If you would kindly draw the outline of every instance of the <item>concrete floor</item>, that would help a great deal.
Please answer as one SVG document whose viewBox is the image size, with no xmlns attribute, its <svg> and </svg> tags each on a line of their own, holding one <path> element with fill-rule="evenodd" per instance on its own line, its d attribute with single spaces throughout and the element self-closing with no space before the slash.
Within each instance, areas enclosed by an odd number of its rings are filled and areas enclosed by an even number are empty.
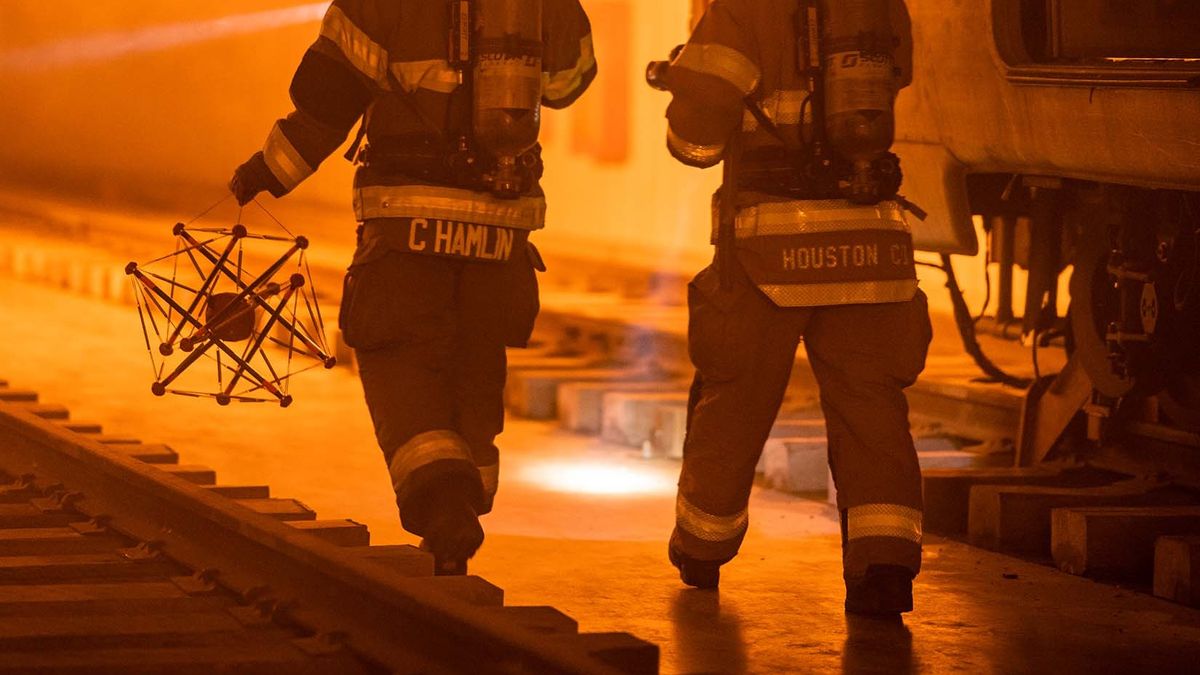
<svg viewBox="0 0 1200 675">
<path fill-rule="evenodd" d="M 671 526 L 676 465 L 561 432 L 546 424 L 513 422 L 501 443 L 506 450 L 503 484 L 495 514 L 485 520 L 489 538 L 472 569 L 507 590 L 509 604 L 551 604 L 577 618 L 586 631 L 626 630 L 662 645 L 664 673 L 902 673 L 906 672 L 1059 673 L 1195 672 L 1200 658 L 1200 614 L 1141 594 L 1063 575 L 1051 569 L 934 539 L 926 548 L 926 570 L 917 584 L 918 611 L 901 623 L 849 620 L 842 612 L 837 527 L 826 505 L 766 490 L 755 491 L 751 530 L 741 557 L 726 568 L 721 593 L 685 590 L 664 558 L 665 538 Z M 385 471 L 374 444 L 356 379 L 346 370 L 313 373 L 293 386 L 298 403 L 289 411 L 255 405 L 221 409 L 209 401 L 150 397 L 148 369 L 135 312 L 0 278 L 0 375 L 15 385 L 40 390 L 45 400 L 70 405 L 75 418 L 102 421 L 108 431 L 173 445 L 188 463 L 216 467 L 222 483 L 270 483 L 276 496 L 299 497 L 326 518 L 351 517 L 370 526 L 376 544 L 412 541 L 398 528 Z"/>
</svg>

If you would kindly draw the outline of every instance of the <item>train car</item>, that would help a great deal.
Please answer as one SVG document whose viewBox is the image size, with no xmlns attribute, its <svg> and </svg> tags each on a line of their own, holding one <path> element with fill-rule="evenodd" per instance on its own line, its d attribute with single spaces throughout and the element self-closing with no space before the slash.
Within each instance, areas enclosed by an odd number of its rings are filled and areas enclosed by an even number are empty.
<svg viewBox="0 0 1200 675">
<path fill-rule="evenodd" d="M 1030 269 L 1024 316 L 1015 319 L 1005 291 L 996 317 L 1001 323 L 1019 321 L 1022 334 L 1051 334 L 1063 328 L 1072 359 L 1060 379 L 1032 388 L 1021 445 L 1025 462 L 1042 458 L 1078 409 L 1087 410 L 1093 438 L 1112 420 L 1144 414 L 1146 400 L 1160 408 L 1149 417 L 1193 430 L 1200 428 L 1200 104 L 1200 4 L 1178 0 L 986 0 L 982 2 L 908 0 L 916 46 L 916 79 L 898 100 L 898 152 L 904 160 L 908 196 L 928 208 L 932 216 L 918 229 L 919 248 L 944 253 L 973 254 L 979 249 L 972 217 L 982 215 L 991 232 L 992 256 L 1002 263 L 1003 284 L 1012 282 L 1006 271 L 1016 262 Z M 1072 266 L 1069 321 L 1060 327 L 1054 304 L 1057 276 Z"/>
</svg>

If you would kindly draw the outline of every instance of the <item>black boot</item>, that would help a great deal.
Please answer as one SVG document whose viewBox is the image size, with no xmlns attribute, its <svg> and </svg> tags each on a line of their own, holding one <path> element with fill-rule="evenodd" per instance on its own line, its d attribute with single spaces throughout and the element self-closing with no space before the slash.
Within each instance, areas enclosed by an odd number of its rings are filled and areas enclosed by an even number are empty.
<svg viewBox="0 0 1200 675">
<path fill-rule="evenodd" d="M 847 590 L 845 604 L 846 612 L 865 616 L 890 617 L 913 611 L 913 601 L 912 584 L 914 574 L 907 568 L 895 565 L 873 565 L 868 568 L 865 576 L 859 579 L 847 579 L 846 584 Z"/>
<path fill-rule="evenodd" d="M 433 554 L 435 559 L 435 575 L 444 576 L 465 575 L 467 571 L 467 561 L 472 558 L 483 543 L 484 533 L 475 510 L 460 491 L 448 490 L 432 493 L 429 515 L 421 548 Z"/>
<path fill-rule="evenodd" d="M 674 546 L 670 546 L 668 552 L 670 563 L 680 570 L 680 579 L 687 585 L 700 589 L 716 589 L 719 585 L 721 562 L 705 561 L 692 558 L 676 550 Z"/>
<path fill-rule="evenodd" d="M 464 576 L 468 574 L 468 560 L 463 558 L 448 557 L 444 552 L 440 555 L 434 552 L 430 544 L 428 539 L 423 539 L 420 544 L 420 550 L 434 554 L 434 576 Z"/>
</svg>

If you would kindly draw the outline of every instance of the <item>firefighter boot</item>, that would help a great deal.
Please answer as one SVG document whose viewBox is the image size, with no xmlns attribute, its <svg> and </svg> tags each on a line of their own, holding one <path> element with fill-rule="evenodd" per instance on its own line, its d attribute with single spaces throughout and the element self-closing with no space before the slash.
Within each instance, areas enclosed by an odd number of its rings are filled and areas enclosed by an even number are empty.
<svg viewBox="0 0 1200 675">
<path fill-rule="evenodd" d="M 435 574 L 439 576 L 458 576 L 467 574 L 467 561 L 474 555 L 484 541 L 484 534 L 475 510 L 459 490 L 439 491 L 431 496 L 430 513 L 421 548 L 433 554 L 435 559 Z"/>
<path fill-rule="evenodd" d="M 705 561 L 692 558 L 680 552 L 672 545 L 668 549 L 669 560 L 680 572 L 680 579 L 687 585 L 700 589 L 716 589 L 719 585 L 721 563 L 713 561 Z"/>
<path fill-rule="evenodd" d="M 912 582 L 914 575 L 909 569 L 895 565 L 871 565 L 864 577 L 857 579 L 847 579 L 846 584 L 847 589 L 845 605 L 846 612 L 860 615 L 882 617 L 896 616 L 913 610 Z"/>
</svg>

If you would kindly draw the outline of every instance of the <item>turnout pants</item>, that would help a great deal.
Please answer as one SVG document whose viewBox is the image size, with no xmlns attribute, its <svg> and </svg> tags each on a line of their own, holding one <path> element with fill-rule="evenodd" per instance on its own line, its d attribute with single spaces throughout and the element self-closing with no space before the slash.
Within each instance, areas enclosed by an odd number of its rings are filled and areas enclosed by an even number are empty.
<svg viewBox="0 0 1200 675">
<path fill-rule="evenodd" d="M 363 388 L 378 440 L 388 466 L 404 528 L 423 537 L 426 533 L 425 490 L 464 489 L 479 515 L 489 512 L 498 486 L 499 452 L 495 442 L 504 425 L 503 392 L 506 376 L 506 346 L 526 346 L 538 310 L 537 285 L 531 251 L 522 246 L 507 263 L 491 263 L 399 251 L 387 245 L 387 238 L 372 236 L 372 228 L 386 228 L 386 221 L 369 221 L 346 279 L 340 321 L 347 345 L 355 349 Z"/>
<path fill-rule="evenodd" d="M 672 546 L 693 559 L 726 562 L 736 556 L 749 524 L 748 505 L 755 469 L 783 399 L 798 345 L 803 338 L 820 391 L 820 401 L 827 421 L 829 461 L 838 490 L 838 506 L 842 516 L 844 571 L 847 578 L 861 577 L 872 564 L 894 564 L 919 572 L 922 531 L 922 492 L 919 467 L 909 427 L 907 402 L 903 391 L 922 373 L 932 332 L 924 293 L 907 303 L 780 309 L 739 272 L 732 290 L 721 290 L 715 267 L 701 271 L 689 288 L 689 350 L 697 372 L 693 386 Z"/>
</svg>

